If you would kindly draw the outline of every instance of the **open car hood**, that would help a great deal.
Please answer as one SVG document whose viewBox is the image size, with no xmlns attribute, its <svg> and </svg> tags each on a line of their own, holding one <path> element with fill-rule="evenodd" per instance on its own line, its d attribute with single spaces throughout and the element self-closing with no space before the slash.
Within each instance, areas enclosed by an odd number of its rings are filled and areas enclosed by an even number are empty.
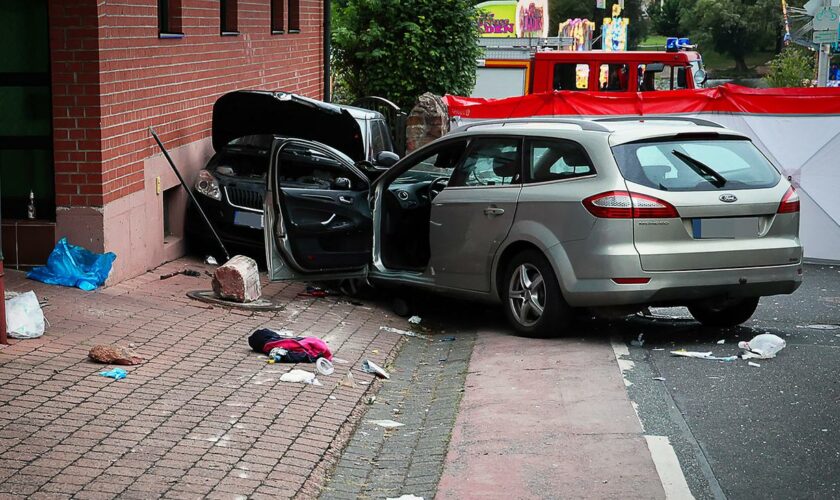
<svg viewBox="0 0 840 500">
<path fill-rule="evenodd" d="M 217 100 L 213 107 L 212 130 L 213 147 L 218 152 L 233 139 L 250 135 L 272 134 L 315 141 L 332 147 L 344 153 L 355 161 L 364 160 L 364 147 L 359 124 L 348 111 L 334 105 L 290 93 L 261 91 L 235 91 L 224 95 Z"/>
</svg>

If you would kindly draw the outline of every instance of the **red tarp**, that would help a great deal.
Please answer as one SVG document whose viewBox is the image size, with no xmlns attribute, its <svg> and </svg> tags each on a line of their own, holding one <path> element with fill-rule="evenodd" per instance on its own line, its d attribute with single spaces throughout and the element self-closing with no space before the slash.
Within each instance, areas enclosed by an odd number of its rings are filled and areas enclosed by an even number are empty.
<svg viewBox="0 0 840 500">
<path fill-rule="evenodd" d="M 789 88 L 753 89 L 730 84 L 708 89 L 665 91 L 634 93 L 580 92 L 562 91 L 498 99 L 472 98 L 447 95 L 443 99 L 449 107 L 449 115 L 470 119 L 509 118 L 548 115 L 653 115 L 687 113 L 739 113 L 758 114 L 811 115 L 840 114 L 840 88 Z"/>
</svg>

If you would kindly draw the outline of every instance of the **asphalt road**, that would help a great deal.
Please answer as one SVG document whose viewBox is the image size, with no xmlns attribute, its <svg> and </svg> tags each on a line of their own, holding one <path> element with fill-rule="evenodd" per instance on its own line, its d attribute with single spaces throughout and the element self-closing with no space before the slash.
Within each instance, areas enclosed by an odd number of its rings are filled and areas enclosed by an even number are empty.
<svg viewBox="0 0 840 500">
<path fill-rule="evenodd" d="M 590 319 L 579 320 L 568 335 L 598 342 L 626 343 L 635 367 L 626 373 L 628 395 L 636 406 L 646 435 L 668 436 L 677 454 L 687 482 L 695 498 L 840 498 L 840 311 L 840 266 L 805 266 L 804 283 L 794 295 L 763 298 L 754 317 L 743 326 L 724 330 L 705 328 L 692 320 L 684 308 L 655 311 L 679 318 L 654 320 L 637 317 L 611 321 Z M 498 309 L 437 298 L 422 303 L 415 312 L 444 329 L 453 326 L 475 328 L 505 322 Z M 739 354 L 737 342 L 765 332 L 776 334 L 788 343 L 775 359 L 755 360 L 761 367 L 748 366 L 747 361 L 721 362 L 671 356 L 670 350 L 710 351 L 722 356 Z M 643 345 L 631 343 L 642 333 Z"/>
</svg>

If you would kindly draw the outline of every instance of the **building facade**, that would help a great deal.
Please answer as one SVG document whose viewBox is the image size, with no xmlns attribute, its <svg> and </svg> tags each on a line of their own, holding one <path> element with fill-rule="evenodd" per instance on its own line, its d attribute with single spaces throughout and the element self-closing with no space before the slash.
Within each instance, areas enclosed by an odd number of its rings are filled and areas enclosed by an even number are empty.
<svg viewBox="0 0 840 500">
<path fill-rule="evenodd" d="M 212 105 L 221 94 L 238 89 L 284 90 L 323 99 L 324 85 L 324 0 L 5 0 L 0 7 L 0 16 L 8 21 L 0 61 L 0 180 L 3 223 L 3 247 L 7 267 L 43 263 L 58 237 L 98 252 L 111 251 L 117 255 L 110 282 L 134 276 L 185 253 L 183 226 L 187 197 L 148 130 L 154 127 L 186 179 L 191 181 L 213 153 L 210 137 Z M 34 196 L 36 220 L 26 218 L 30 191 Z"/>
</svg>

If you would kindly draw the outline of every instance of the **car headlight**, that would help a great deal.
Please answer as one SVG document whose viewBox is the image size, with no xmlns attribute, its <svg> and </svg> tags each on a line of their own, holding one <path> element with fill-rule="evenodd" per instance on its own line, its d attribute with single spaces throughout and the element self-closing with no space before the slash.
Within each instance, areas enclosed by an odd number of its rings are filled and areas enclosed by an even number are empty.
<svg viewBox="0 0 840 500">
<path fill-rule="evenodd" d="M 195 186 L 196 191 L 210 198 L 221 201 L 221 191 L 217 180 L 208 170 L 204 169 L 199 171 Z"/>
</svg>

